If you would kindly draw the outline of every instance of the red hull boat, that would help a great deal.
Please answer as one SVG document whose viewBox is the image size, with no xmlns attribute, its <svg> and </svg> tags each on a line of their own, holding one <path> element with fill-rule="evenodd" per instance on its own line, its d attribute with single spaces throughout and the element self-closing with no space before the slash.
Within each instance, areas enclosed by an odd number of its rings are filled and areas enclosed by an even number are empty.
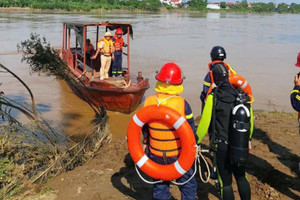
<svg viewBox="0 0 300 200">
<path fill-rule="evenodd" d="M 138 72 L 137 76 L 130 75 L 130 62 L 129 55 L 130 35 L 132 38 L 132 26 L 128 23 L 118 23 L 105 22 L 101 23 L 63 23 L 63 43 L 62 48 L 59 53 L 61 57 L 67 64 L 70 70 L 72 78 L 77 81 L 76 90 L 73 85 L 69 85 L 75 94 L 81 93 L 80 97 L 83 95 L 99 107 L 103 107 L 108 110 L 121 112 L 124 113 L 129 113 L 135 110 L 141 102 L 143 96 L 145 92 L 149 87 L 149 80 L 142 77 L 142 72 Z M 117 77 L 111 77 L 107 79 L 101 80 L 97 76 L 100 64 L 100 56 L 94 60 L 89 60 L 83 50 L 86 45 L 87 34 L 91 34 L 87 31 L 92 27 L 96 28 L 96 45 L 99 38 L 99 27 L 105 27 L 105 31 L 112 30 L 119 28 L 123 29 L 123 35 L 127 35 L 127 52 L 122 54 L 127 55 L 127 67 L 123 68 L 123 75 L 121 78 Z M 72 33 L 75 33 L 75 43 L 71 43 L 71 37 Z M 76 47 L 70 47 L 72 44 Z"/>
</svg>

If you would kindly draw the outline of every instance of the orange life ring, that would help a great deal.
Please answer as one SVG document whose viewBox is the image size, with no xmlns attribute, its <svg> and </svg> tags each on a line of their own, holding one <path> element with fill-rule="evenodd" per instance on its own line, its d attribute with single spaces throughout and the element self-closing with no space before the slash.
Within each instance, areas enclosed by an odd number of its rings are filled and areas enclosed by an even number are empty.
<svg viewBox="0 0 300 200">
<path fill-rule="evenodd" d="M 229 77 L 229 81 L 231 85 L 241 90 L 249 95 L 252 100 L 252 90 L 250 85 L 245 79 L 245 78 L 237 74 L 230 74 Z"/>
<path fill-rule="evenodd" d="M 147 106 L 138 111 L 133 117 L 130 122 L 127 131 L 127 143 L 129 152 L 134 162 L 144 173 L 153 178 L 168 181 L 174 180 L 179 178 L 188 171 L 191 167 L 195 159 L 196 155 L 196 150 L 197 148 L 193 132 L 187 120 L 176 111 L 168 107 L 164 106 L 150 105 L 152 106 Z M 181 152 L 177 161 L 171 164 L 167 165 L 162 165 L 155 162 L 148 158 L 148 157 L 143 150 L 141 145 L 140 138 L 141 131 L 144 124 L 151 121 L 155 121 L 162 122 L 174 127 L 180 139 L 181 143 Z"/>
<path fill-rule="evenodd" d="M 239 89 L 248 94 L 250 98 L 250 99 L 251 104 L 254 100 L 253 96 L 252 95 L 252 90 L 250 85 L 245 78 L 240 75 L 231 73 L 229 75 L 229 81 L 232 86 Z M 213 78 L 212 71 L 210 71 L 210 77 L 212 82 L 210 87 L 209 88 L 205 100 L 207 97 L 211 92 L 214 87 L 216 87 L 216 85 L 214 83 Z"/>
</svg>

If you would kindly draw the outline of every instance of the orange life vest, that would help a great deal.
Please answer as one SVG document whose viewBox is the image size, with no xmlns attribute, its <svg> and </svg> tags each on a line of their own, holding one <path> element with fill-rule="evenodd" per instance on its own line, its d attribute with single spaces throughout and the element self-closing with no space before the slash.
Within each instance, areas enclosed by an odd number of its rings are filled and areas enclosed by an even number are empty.
<svg viewBox="0 0 300 200">
<path fill-rule="evenodd" d="M 122 36 L 121 38 L 118 38 L 115 34 L 114 39 L 114 45 L 115 51 L 122 51 L 122 50 L 124 43 Z"/>
<path fill-rule="evenodd" d="M 232 86 L 236 88 L 241 90 L 246 93 L 250 96 L 251 102 L 254 100 L 252 94 L 252 90 L 250 85 L 242 76 L 237 74 L 229 65 L 221 61 L 220 61 L 216 60 L 218 61 L 214 61 L 210 63 L 209 62 L 209 66 L 214 63 L 224 63 L 224 65 L 228 68 L 229 76 L 229 81 Z M 213 75 L 212 71 L 208 72 L 210 73 L 211 84 L 209 89 L 208 91 L 205 100 L 211 92 L 212 90 L 215 86 L 214 82 Z"/>
<path fill-rule="evenodd" d="M 238 74 L 229 66 L 230 65 L 220 60 L 216 60 L 214 61 L 213 61 L 209 63 L 208 64 L 208 68 L 210 76 L 211 81 L 210 86 L 207 93 L 206 92 L 206 96 L 205 98 L 206 100 L 208 96 L 211 92 L 215 85 L 214 84 L 213 75 L 211 69 L 210 71 L 210 66 L 215 63 L 223 63 L 225 67 L 227 67 L 229 73 L 229 77 L 232 74 Z"/>
<path fill-rule="evenodd" d="M 236 71 L 232 69 L 229 64 L 226 63 L 220 60 L 216 60 L 214 61 L 213 61 L 209 63 L 208 64 L 208 68 L 209 72 L 211 70 L 209 69 L 212 64 L 217 63 L 223 63 L 224 65 L 225 66 L 226 66 L 229 72 L 230 75 L 230 73 L 234 74 L 238 74 L 235 72 Z"/>
<path fill-rule="evenodd" d="M 150 131 L 149 141 L 150 145 L 149 146 L 150 152 L 155 155 L 161 157 L 169 157 L 178 156 L 180 152 L 181 148 L 181 143 L 179 137 L 174 128 L 168 125 L 164 124 L 160 122 L 154 122 L 149 123 L 149 133 Z M 156 95 L 148 97 L 145 102 L 145 106 L 154 105 L 158 105 L 158 104 L 166 106 L 175 110 L 179 113 L 185 118 L 185 102 L 183 98 L 179 96 L 159 93 L 156 94 Z"/>
<path fill-rule="evenodd" d="M 113 43 L 111 38 L 109 41 L 104 38 L 100 40 L 99 40 L 97 44 L 97 47 L 100 48 L 101 41 L 102 42 L 104 42 L 104 45 L 102 49 L 102 54 L 107 55 L 111 55 L 113 52 Z"/>
<path fill-rule="evenodd" d="M 92 54 L 94 50 L 94 48 L 92 44 L 88 44 L 90 45 L 88 47 L 86 43 L 85 48 L 85 53 L 88 51 Z"/>
</svg>

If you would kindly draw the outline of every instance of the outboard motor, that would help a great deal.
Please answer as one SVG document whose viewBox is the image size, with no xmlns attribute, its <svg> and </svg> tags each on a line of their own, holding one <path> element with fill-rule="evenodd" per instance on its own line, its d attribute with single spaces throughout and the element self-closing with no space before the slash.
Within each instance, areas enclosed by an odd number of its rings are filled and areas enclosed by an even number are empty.
<svg viewBox="0 0 300 200">
<path fill-rule="evenodd" d="M 247 94 L 243 93 L 239 93 L 237 97 L 236 104 L 232 111 L 231 122 L 231 129 L 229 133 L 229 138 L 230 152 L 231 162 L 232 164 L 236 164 L 239 166 L 245 165 L 248 157 L 249 149 L 248 150 L 250 131 L 250 111 L 246 104 L 249 98 Z"/>
</svg>

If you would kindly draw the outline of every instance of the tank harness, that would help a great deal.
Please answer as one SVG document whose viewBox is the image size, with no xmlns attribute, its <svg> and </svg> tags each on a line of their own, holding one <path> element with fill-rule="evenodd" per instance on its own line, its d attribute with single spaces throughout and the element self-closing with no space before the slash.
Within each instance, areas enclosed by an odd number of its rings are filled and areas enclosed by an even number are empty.
<svg viewBox="0 0 300 200">
<path fill-rule="evenodd" d="M 239 89 L 246 93 L 247 93 L 250 98 L 250 100 L 251 104 L 254 100 L 253 96 L 252 95 L 252 90 L 250 85 L 245 78 L 240 75 L 237 74 L 230 66 L 230 65 L 225 63 L 221 61 L 214 61 L 210 63 L 209 64 L 209 73 L 211 81 L 211 84 L 209 88 L 205 100 L 212 91 L 212 89 L 216 87 L 215 82 L 214 84 L 213 74 L 211 70 L 210 70 L 216 62 L 217 63 L 223 63 L 226 68 L 227 66 L 227 68 L 229 72 L 229 81 L 231 85 L 235 88 Z"/>
</svg>

